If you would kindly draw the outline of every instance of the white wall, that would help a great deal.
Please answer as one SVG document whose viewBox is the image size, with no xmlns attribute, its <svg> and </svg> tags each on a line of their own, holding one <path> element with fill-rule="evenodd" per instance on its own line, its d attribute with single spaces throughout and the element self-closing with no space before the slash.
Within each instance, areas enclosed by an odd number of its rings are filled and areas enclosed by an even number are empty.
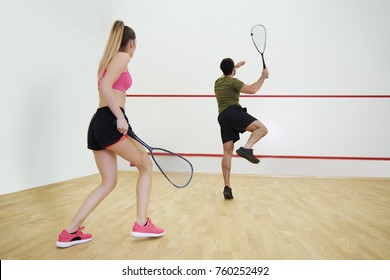
<svg viewBox="0 0 390 280">
<path fill-rule="evenodd" d="M 222 0 L 182 1 L 178 0 L 156 1 L 135 1 L 113 0 L 112 5 L 112 19 L 120 18 L 136 30 L 138 41 L 138 48 L 130 68 L 135 82 L 130 93 L 175 94 L 212 94 L 214 81 L 220 75 L 219 62 L 223 57 L 232 57 L 235 61 L 244 60 L 248 63 L 238 71 L 237 77 L 249 84 L 259 77 L 261 64 L 259 56 L 253 46 L 249 34 L 253 24 L 262 23 L 267 27 L 268 35 L 266 61 L 271 73 L 262 90 L 265 95 L 390 95 L 390 36 L 389 1 L 381 0 L 368 1 L 336 0 L 263 1 L 255 0 L 232 1 Z M 256 146 L 256 154 L 312 156 L 371 157 L 390 157 L 390 99 L 349 99 L 248 99 L 240 100 L 253 115 L 257 116 L 269 127 L 269 135 Z M 221 153 L 215 100 L 204 98 L 128 98 L 127 110 L 138 133 L 155 145 L 169 147 L 176 151 L 190 153 Z M 390 177 L 390 161 L 356 161 L 264 159 L 262 164 L 255 167 L 240 159 L 234 159 L 233 172 L 278 175 L 359 176 Z M 220 159 L 193 159 L 198 171 L 219 172 Z M 121 168 L 127 168 L 127 164 L 123 163 Z"/>
<path fill-rule="evenodd" d="M 7 193 L 82 176 L 97 172 L 94 163 L 92 153 L 86 149 L 86 132 L 89 120 L 97 105 L 96 70 L 111 24 L 109 0 L 69 0 L 65 1 L 55 0 L 0 0 L 0 31 L 1 41 L 0 48 L 1 110 L 2 130 L 0 139 L 1 153 L 0 165 L 1 179 L 0 194 Z"/>
<path fill-rule="evenodd" d="M 268 38 L 265 56 L 271 75 L 263 91 L 268 94 L 390 94 L 390 54 L 390 20 L 388 16 L 390 2 L 386 0 L 293 0 L 275 0 L 271 1 L 259 0 L 191 0 L 187 1 L 177 0 L 158 1 L 112 0 L 112 19 L 121 18 L 136 30 L 138 41 L 138 49 L 133 61 L 132 71 L 136 78 L 131 92 L 144 93 L 186 93 L 208 94 L 213 92 L 213 81 L 220 75 L 219 62 L 223 57 L 231 57 L 235 60 L 245 60 L 248 64 L 239 71 L 239 77 L 249 83 L 258 78 L 261 65 L 259 56 L 252 44 L 249 33 L 253 24 L 262 23 L 267 27 Z"/>
<path fill-rule="evenodd" d="M 233 158 L 233 173 L 293 176 L 335 176 L 358 177 L 390 177 L 390 160 L 340 160 L 318 159 L 319 157 L 378 158 L 390 158 L 390 135 L 388 131 L 390 124 L 390 98 L 269 98 L 265 98 L 242 98 L 241 103 L 249 109 L 253 115 L 258 116 L 269 129 L 269 133 L 262 141 L 255 145 L 255 154 L 265 156 L 259 165 L 253 165 L 240 158 Z M 134 129 L 146 142 L 181 153 L 214 155 L 222 153 L 218 124 L 215 98 L 201 97 L 128 97 L 127 112 Z M 190 157 L 197 172 L 220 172 L 220 158 Z M 317 157 L 317 159 L 268 158 L 271 156 L 304 157 Z M 250 135 L 245 133 L 235 147 L 243 145 Z M 122 168 L 128 168 L 128 164 L 123 162 Z M 154 116 L 148 116 L 148 112 L 153 112 Z"/>
<path fill-rule="evenodd" d="M 239 71 L 238 77 L 249 84 L 257 78 L 260 72 L 260 60 L 250 40 L 249 31 L 253 24 L 262 23 L 267 26 L 268 38 L 266 57 L 271 74 L 262 91 L 267 94 L 390 94 L 390 47 L 389 0 L 358 1 L 328 1 L 298 0 L 294 1 L 226 0 L 168 0 L 164 1 L 98 0 L 33 0 L 0 0 L 0 61 L 1 109 L 2 130 L 0 141 L 2 149 L 0 163 L 1 181 L 0 194 L 7 193 L 82 176 L 97 172 L 91 152 L 86 149 L 86 131 L 91 116 L 96 109 L 96 69 L 113 20 L 120 18 L 137 31 L 138 49 L 130 67 L 134 80 L 133 93 L 212 94 L 214 81 L 220 74 L 218 67 L 221 58 L 229 56 L 236 60 L 247 60 L 247 65 Z M 183 147 L 184 152 L 205 152 L 220 153 L 215 101 L 208 99 L 193 100 L 168 102 L 157 99 L 139 100 L 129 98 L 127 109 L 138 129 L 138 133 L 156 145 L 170 143 L 174 150 L 179 150 L 183 141 L 192 148 Z M 261 173 L 275 175 L 346 175 L 389 176 L 389 162 L 359 162 L 307 161 L 265 159 L 259 170 L 240 159 L 234 159 L 233 172 Z M 284 107 L 299 113 L 298 119 L 316 111 L 317 101 L 313 101 L 311 112 L 305 111 L 303 100 L 297 100 L 299 111 L 292 105 L 263 99 L 245 99 L 250 111 L 266 121 L 271 133 L 256 148 L 257 153 L 289 151 L 280 149 L 287 124 L 279 122 Z M 389 138 L 388 121 L 390 106 L 388 99 L 381 99 L 382 104 L 367 99 L 366 113 L 376 123 L 362 128 L 363 143 L 367 153 L 361 153 L 357 145 L 353 143 L 344 151 L 350 155 L 389 156 L 389 148 L 386 142 Z M 156 107 L 160 103 L 164 104 L 165 114 L 157 117 L 169 130 L 149 136 L 150 126 L 143 128 L 145 119 L 154 114 L 144 108 Z M 340 153 L 340 146 L 319 141 L 298 152 L 305 154 L 316 152 L 328 154 Z M 219 159 L 192 158 L 198 171 L 219 172 Z M 356 109 L 366 105 L 359 102 L 351 104 L 337 103 L 336 108 L 345 108 L 346 115 L 357 116 Z M 198 125 L 197 113 L 207 125 L 202 137 L 195 129 Z M 359 124 L 349 119 L 353 135 L 359 130 Z M 185 113 L 178 118 L 172 113 L 181 106 Z M 367 131 L 376 133 L 376 140 L 380 139 L 380 145 L 368 136 Z M 297 128 L 302 134 L 314 136 L 301 125 Z M 174 132 L 168 123 L 174 118 L 176 122 Z M 299 141 L 299 134 L 295 134 L 294 141 Z M 128 168 L 127 164 L 122 163 L 122 168 Z M 316 121 L 321 116 L 315 114 Z"/>
</svg>

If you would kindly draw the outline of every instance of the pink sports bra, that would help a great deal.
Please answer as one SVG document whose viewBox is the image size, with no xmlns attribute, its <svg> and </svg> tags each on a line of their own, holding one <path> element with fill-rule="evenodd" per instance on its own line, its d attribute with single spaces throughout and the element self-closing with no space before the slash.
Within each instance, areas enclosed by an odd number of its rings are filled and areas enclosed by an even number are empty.
<svg viewBox="0 0 390 280">
<path fill-rule="evenodd" d="M 132 84 L 132 78 L 128 70 L 124 72 L 119 76 L 119 77 L 114 83 L 112 86 L 112 88 L 120 91 L 125 93 L 131 86 Z M 104 71 L 103 76 L 103 78 L 106 73 L 106 71 Z M 100 80 L 98 83 L 99 89 L 100 87 Z"/>
</svg>

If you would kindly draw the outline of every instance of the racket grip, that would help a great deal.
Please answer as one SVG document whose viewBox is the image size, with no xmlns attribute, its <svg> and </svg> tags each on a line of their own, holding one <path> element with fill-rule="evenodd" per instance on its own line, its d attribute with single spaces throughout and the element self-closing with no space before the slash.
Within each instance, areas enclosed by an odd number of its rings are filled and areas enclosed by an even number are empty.
<svg viewBox="0 0 390 280">
<path fill-rule="evenodd" d="M 264 63 L 263 66 L 263 70 L 267 68 L 266 67 Z M 265 78 L 268 79 L 268 76 Z"/>
<path fill-rule="evenodd" d="M 263 66 L 263 70 L 267 68 L 265 62 L 263 54 L 261 53 L 262 62 Z M 265 78 L 268 79 L 268 76 Z"/>
<path fill-rule="evenodd" d="M 261 53 L 262 62 L 263 66 L 263 69 L 267 68 L 265 62 L 263 54 Z"/>
</svg>

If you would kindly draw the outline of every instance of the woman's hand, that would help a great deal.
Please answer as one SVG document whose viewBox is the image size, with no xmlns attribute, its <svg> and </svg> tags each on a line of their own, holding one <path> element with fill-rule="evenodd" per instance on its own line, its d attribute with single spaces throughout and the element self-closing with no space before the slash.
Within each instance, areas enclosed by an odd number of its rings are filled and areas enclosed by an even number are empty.
<svg viewBox="0 0 390 280">
<path fill-rule="evenodd" d="M 129 125 L 128 124 L 126 119 L 124 118 L 118 118 L 117 121 L 117 129 L 121 134 L 126 135 L 128 130 Z"/>
</svg>

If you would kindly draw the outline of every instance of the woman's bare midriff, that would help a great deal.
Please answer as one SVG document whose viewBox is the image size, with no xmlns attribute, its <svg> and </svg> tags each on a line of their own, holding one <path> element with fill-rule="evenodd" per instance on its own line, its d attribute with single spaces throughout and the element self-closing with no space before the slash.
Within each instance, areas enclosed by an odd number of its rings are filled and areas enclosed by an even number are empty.
<svg viewBox="0 0 390 280">
<path fill-rule="evenodd" d="M 124 108 L 125 108 L 126 96 L 126 94 L 125 93 L 115 89 L 113 89 L 113 96 L 115 100 L 119 107 Z M 108 106 L 108 105 L 103 96 L 100 92 L 99 94 L 99 108 Z"/>
</svg>

